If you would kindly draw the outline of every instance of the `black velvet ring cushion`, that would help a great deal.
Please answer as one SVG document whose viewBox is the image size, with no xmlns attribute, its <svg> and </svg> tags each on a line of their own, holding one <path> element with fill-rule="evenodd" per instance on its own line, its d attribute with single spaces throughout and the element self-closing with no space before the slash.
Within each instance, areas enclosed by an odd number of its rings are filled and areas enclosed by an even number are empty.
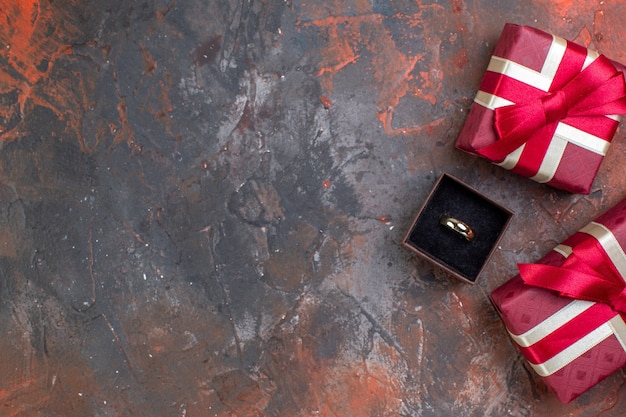
<svg viewBox="0 0 626 417">
<path fill-rule="evenodd" d="M 425 257 L 447 270 L 457 277 L 467 282 L 474 283 L 496 247 L 512 216 L 512 212 L 494 202 L 454 177 L 444 173 L 439 178 L 434 188 L 415 219 L 403 242 L 404 246 Z M 440 219 L 446 215 L 453 217 L 464 223 L 474 231 L 475 237 L 471 240 L 466 239 L 463 235 L 441 224 Z"/>
</svg>

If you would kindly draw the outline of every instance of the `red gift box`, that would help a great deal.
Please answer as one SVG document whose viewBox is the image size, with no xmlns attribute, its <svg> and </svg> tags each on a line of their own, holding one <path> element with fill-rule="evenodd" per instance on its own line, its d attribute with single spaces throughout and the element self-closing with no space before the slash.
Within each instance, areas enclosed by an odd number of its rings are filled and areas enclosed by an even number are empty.
<svg viewBox="0 0 626 417">
<path fill-rule="evenodd" d="M 513 340 L 529 363 L 562 402 L 569 402 L 626 364 L 626 253 L 626 199 L 570 237 L 535 264 L 519 264 L 520 274 L 492 292 L 491 299 Z"/>
<path fill-rule="evenodd" d="M 504 168 L 542 183 L 571 192 L 588 194 L 601 163 L 619 124 L 618 114 L 626 114 L 626 92 L 623 73 L 624 67 L 587 48 L 531 27 L 506 24 L 500 37 L 456 145 L 458 149 L 486 158 Z"/>
</svg>

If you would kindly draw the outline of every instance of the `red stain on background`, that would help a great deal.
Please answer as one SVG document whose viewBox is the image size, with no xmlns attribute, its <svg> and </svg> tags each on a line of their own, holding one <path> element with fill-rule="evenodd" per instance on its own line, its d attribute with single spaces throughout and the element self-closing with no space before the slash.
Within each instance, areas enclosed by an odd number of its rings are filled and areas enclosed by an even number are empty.
<svg viewBox="0 0 626 417">
<path fill-rule="evenodd" d="M 153 74 L 157 67 L 157 63 L 156 62 L 148 50 L 143 44 L 141 47 L 142 57 L 144 65 L 144 73 L 148 75 L 153 75 Z"/>
<path fill-rule="evenodd" d="M 4 55 L 12 67 L 18 71 L 21 77 L 31 84 L 36 83 L 42 76 L 42 72 L 36 68 L 44 58 L 49 61 L 64 51 L 68 46 L 61 47 L 49 37 L 44 37 L 42 33 L 38 33 L 38 23 L 47 18 L 45 10 L 41 9 L 38 1 L 32 0 L 9 0 L 3 2 L 3 9 L 2 17 L 4 21 L 0 27 L 0 40 Z M 7 82 L 4 76 L 2 81 Z"/>
<path fill-rule="evenodd" d="M 586 3 L 592 4 L 593 3 L 583 1 L 569 0 L 549 0 L 549 4 L 555 17 L 561 18 L 569 15 L 571 11 L 580 10 L 582 6 Z"/>
<path fill-rule="evenodd" d="M 121 126 L 114 130 L 115 134 L 113 142 L 114 145 L 120 143 L 125 142 L 129 144 L 134 143 L 134 132 L 128 120 L 127 113 L 127 106 L 124 101 L 120 101 L 118 105 L 117 104 L 117 109 Z"/>
<path fill-rule="evenodd" d="M 326 416 L 397 416 L 402 406 L 403 384 L 393 372 L 384 364 L 376 361 L 319 359 L 306 343 L 287 343 L 281 351 L 288 358 L 288 370 L 283 370 L 283 376 L 277 384 L 277 389 L 283 392 L 294 402 L 294 406 L 301 410 L 303 415 L 308 412 L 313 415 Z M 381 356 L 391 363 L 401 360 L 392 353 L 387 357 L 388 352 L 382 351 Z M 268 371 L 272 372 L 280 364 L 284 362 L 283 356 L 274 358 L 274 363 Z M 382 347 L 383 350 L 392 351 L 387 347 Z"/>
<path fill-rule="evenodd" d="M 466 49 L 461 49 L 456 55 L 454 61 L 455 65 L 459 70 L 464 68 L 469 62 L 469 57 Z"/>
<path fill-rule="evenodd" d="M 91 124 L 97 129 L 87 139 L 83 135 L 83 122 L 87 111 L 95 106 L 94 97 L 98 68 L 80 55 L 75 53 L 71 45 L 79 44 L 89 48 L 100 48 L 99 52 L 108 63 L 109 46 L 99 47 L 97 39 L 89 39 L 84 26 L 84 19 L 77 11 L 83 3 L 78 0 L 66 0 L 62 2 L 43 2 L 32 0 L 4 0 L 0 12 L 0 55 L 4 61 L 0 65 L 0 146 L 28 135 L 31 127 L 27 120 L 36 107 L 45 108 L 64 124 L 65 135 L 78 141 L 81 151 L 89 153 L 104 142 L 114 146 L 120 143 L 126 143 L 132 151 L 140 150 L 135 140 L 132 126 L 128 119 L 125 101 L 118 90 L 117 120 L 110 120 L 98 115 L 92 115 Z M 155 110 L 155 119 L 165 124 L 166 131 L 172 134 L 169 118 L 172 106 L 168 98 L 170 80 L 167 75 L 165 81 L 158 82 L 159 91 L 153 95 L 163 106 Z M 154 77 L 158 66 L 147 47 L 140 45 L 143 66 L 137 69 L 142 75 Z M 117 70 L 113 75 L 117 84 Z"/>
<path fill-rule="evenodd" d="M 320 38 L 324 40 L 320 48 L 320 61 L 318 73 L 324 91 L 329 97 L 333 93 L 334 77 L 345 68 L 366 56 L 376 92 L 377 117 L 388 135 L 405 134 L 421 130 L 426 126 L 408 126 L 394 127 L 393 122 L 394 111 L 404 97 L 408 97 L 434 104 L 438 98 L 443 78 L 443 72 L 439 70 L 439 51 L 440 41 L 435 37 L 426 37 L 426 44 L 429 54 L 401 52 L 385 23 L 389 18 L 375 12 L 368 1 L 357 1 L 350 9 L 345 4 L 329 3 L 320 4 L 302 3 L 301 8 L 300 24 L 307 27 L 313 27 L 320 32 Z M 416 14 L 398 15 L 391 17 L 410 28 L 424 24 L 423 12 L 441 12 L 441 5 L 422 5 Z M 439 119 L 427 125 L 441 123 Z"/>
<path fill-rule="evenodd" d="M 458 14 L 462 13 L 463 9 L 463 1 L 461 0 L 452 0 L 452 12 L 456 14 Z"/>
<path fill-rule="evenodd" d="M 59 338 L 51 332 L 42 337 L 42 328 L 35 324 L 27 304 L 37 292 L 33 293 L 26 289 L 23 294 L 15 294 L 15 304 L 11 306 L 12 314 L 0 316 L 0 327 L 3 331 L 3 337 L 0 341 L 0 413 L 1 417 L 17 417 L 51 415 L 90 415 L 90 405 L 86 395 L 97 395 L 102 387 L 95 381 L 93 372 L 89 368 L 75 346 L 69 346 L 66 339 Z M 72 325 L 63 318 L 60 308 L 52 302 L 44 301 L 39 306 L 42 316 L 55 322 L 62 335 Z M 24 284 L 25 280 L 16 278 L 16 284 Z M 45 341 L 41 350 L 41 340 Z"/>
<path fill-rule="evenodd" d="M 70 44 L 62 39 L 80 37 L 80 30 L 71 23 L 67 10 L 55 9 L 49 4 L 31 0 L 5 0 L 0 15 L 0 52 L 7 63 L 0 71 L 0 94 L 6 94 L 17 91 L 17 108 L 0 103 L 0 123 L 4 120 L 4 125 L 0 127 L 0 141 L 8 142 L 25 135 L 24 116 L 35 106 L 45 107 L 74 126 L 80 122 L 71 112 L 77 102 L 84 103 L 88 101 L 85 97 L 77 96 L 76 90 L 89 87 L 80 80 L 70 80 L 55 82 L 54 86 L 46 88 L 46 81 L 58 59 L 73 52 Z M 7 126 L 6 121 L 20 117 L 20 122 L 14 126 Z M 62 34 L 58 32 L 60 26 L 55 22 L 64 22 Z"/>
<path fill-rule="evenodd" d="M 325 109 L 330 109 L 328 108 L 332 107 L 332 101 L 327 96 L 323 95 L 321 96 L 320 97 L 320 102 L 321 102 Z"/>
</svg>

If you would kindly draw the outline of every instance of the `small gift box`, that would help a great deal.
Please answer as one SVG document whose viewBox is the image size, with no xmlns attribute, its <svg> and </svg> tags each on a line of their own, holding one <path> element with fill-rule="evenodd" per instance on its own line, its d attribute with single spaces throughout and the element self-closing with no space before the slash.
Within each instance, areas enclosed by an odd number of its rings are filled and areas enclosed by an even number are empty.
<svg viewBox="0 0 626 417">
<path fill-rule="evenodd" d="M 492 255 L 512 218 L 513 213 L 448 173 L 441 173 L 429 195 L 414 219 L 402 242 L 403 246 L 464 282 L 474 284 L 476 280 Z"/>
<path fill-rule="evenodd" d="M 601 163 L 619 124 L 618 114 L 626 114 L 626 90 L 623 73 L 624 67 L 591 50 L 566 40 L 530 27 L 506 24 L 492 56 L 463 128 L 455 144 L 458 149 L 487 158 L 502 167 L 541 183 L 575 193 L 588 194 Z"/>
<path fill-rule="evenodd" d="M 519 264 L 520 274 L 492 292 L 491 299 L 513 340 L 529 363 L 562 402 L 568 402 L 626 364 L 626 253 L 626 199 L 570 237 L 535 264 Z"/>
</svg>

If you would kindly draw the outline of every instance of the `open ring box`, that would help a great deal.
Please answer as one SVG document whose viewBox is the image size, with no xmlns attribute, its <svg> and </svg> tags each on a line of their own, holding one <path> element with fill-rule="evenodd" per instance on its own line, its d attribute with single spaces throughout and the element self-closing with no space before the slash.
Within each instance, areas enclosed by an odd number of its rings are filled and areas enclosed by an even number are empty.
<svg viewBox="0 0 626 417">
<path fill-rule="evenodd" d="M 443 173 L 439 177 L 428 197 L 416 216 L 409 230 L 402 241 L 403 246 L 448 272 L 455 277 L 467 283 L 474 284 L 493 253 L 510 222 L 514 213 L 498 204 L 463 182 L 449 174 Z M 440 223 L 441 218 L 446 215 L 454 217 L 471 227 L 475 234 L 474 238 L 470 241 Z"/>
</svg>

